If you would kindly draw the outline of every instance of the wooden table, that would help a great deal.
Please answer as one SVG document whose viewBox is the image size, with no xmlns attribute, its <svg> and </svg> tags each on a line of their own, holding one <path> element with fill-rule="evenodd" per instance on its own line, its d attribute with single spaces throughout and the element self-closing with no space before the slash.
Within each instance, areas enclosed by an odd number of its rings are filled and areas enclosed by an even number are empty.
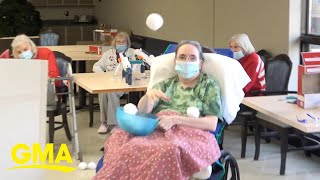
<svg viewBox="0 0 320 180">
<path fill-rule="evenodd" d="M 53 51 L 58 51 L 63 53 L 67 56 L 68 56 L 74 61 L 99 61 L 102 56 L 103 55 L 93 54 L 89 54 L 89 45 L 64 45 L 62 46 L 41 46 L 48 48 Z"/>
<path fill-rule="evenodd" d="M 113 92 L 127 92 L 142 91 L 146 91 L 150 79 L 150 72 L 146 70 L 146 80 L 140 77 L 143 75 L 139 73 L 133 75 L 133 81 L 132 85 L 128 85 L 122 77 L 121 74 L 116 76 L 113 76 L 114 72 L 94 73 L 84 73 L 74 74 L 73 78 L 75 83 L 87 91 L 92 94 L 104 93 Z M 92 127 L 93 123 L 93 100 L 90 100 L 89 105 L 89 126 Z M 134 79 L 137 78 L 141 78 L 142 79 L 138 80 Z"/>
<path fill-rule="evenodd" d="M 272 118 L 278 120 L 283 123 L 298 129 L 303 132 L 308 133 L 320 132 L 320 121 L 318 127 L 316 121 L 309 121 L 306 123 L 301 123 L 297 121 L 297 116 L 300 118 L 307 118 L 306 113 L 310 113 L 320 116 L 320 108 L 314 109 L 303 109 L 299 107 L 295 104 L 288 103 L 284 100 L 286 96 L 261 96 L 257 97 L 245 97 L 242 103 Z"/>
<path fill-rule="evenodd" d="M 305 154 L 310 157 L 310 150 L 320 149 L 318 148 L 320 147 L 319 143 L 315 143 L 315 145 L 310 146 L 305 146 L 297 148 L 291 149 L 288 148 L 288 143 L 289 131 L 293 129 L 296 133 L 295 136 L 300 138 L 304 146 L 306 141 L 305 141 L 304 137 L 307 133 L 311 133 L 320 132 L 320 122 L 307 117 L 307 113 L 310 113 L 317 117 L 320 117 L 320 108 L 312 109 L 303 109 L 294 104 L 286 102 L 286 96 L 261 96 L 257 97 L 245 97 L 242 103 L 261 113 L 264 117 L 257 117 L 256 120 L 255 143 L 255 151 L 254 160 L 258 160 L 260 152 L 260 138 L 261 134 L 260 127 L 261 125 L 265 127 L 279 132 L 280 136 L 280 148 L 281 154 L 280 171 L 280 175 L 285 175 L 286 158 L 288 150 L 305 150 Z M 307 119 L 306 123 L 298 122 L 297 117 L 300 119 Z"/>
<path fill-rule="evenodd" d="M 111 92 L 125 92 L 142 91 L 146 91 L 149 81 L 149 72 L 145 73 L 147 74 L 146 79 L 142 79 L 138 80 L 134 79 L 132 84 L 133 85 L 129 85 L 124 81 L 126 80 L 122 79 L 121 74 L 119 75 L 113 76 L 114 72 L 105 72 L 103 73 L 82 73 L 74 74 L 74 79 L 75 83 L 92 94 L 104 93 Z M 142 76 L 142 74 L 138 73 L 133 75 L 134 78 L 137 78 Z"/>
</svg>

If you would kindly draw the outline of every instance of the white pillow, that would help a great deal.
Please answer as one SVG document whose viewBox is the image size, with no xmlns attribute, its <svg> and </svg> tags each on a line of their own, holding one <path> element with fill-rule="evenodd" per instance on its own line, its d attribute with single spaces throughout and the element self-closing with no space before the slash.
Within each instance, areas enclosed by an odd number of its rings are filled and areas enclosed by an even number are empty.
<svg viewBox="0 0 320 180">
<path fill-rule="evenodd" d="M 209 53 L 204 53 L 205 60 L 202 68 L 202 72 L 210 75 L 216 79 L 219 83 L 221 90 L 222 107 L 223 113 L 222 115 L 225 121 L 229 124 L 234 120 L 239 110 L 239 104 L 241 103 L 244 96 L 243 88 L 251 81 L 247 74 L 239 62 L 231 58 L 217 54 Z M 156 84 L 162 81 L 177 75 L 175 68 L 174 59 L 175 53 L 171 53 L 159 56 L 158 56 L 153 59 L 153 63 L 151 67 L 150 81 L 148 85 L 148 89 L 150 89 Z"/>
</svg>

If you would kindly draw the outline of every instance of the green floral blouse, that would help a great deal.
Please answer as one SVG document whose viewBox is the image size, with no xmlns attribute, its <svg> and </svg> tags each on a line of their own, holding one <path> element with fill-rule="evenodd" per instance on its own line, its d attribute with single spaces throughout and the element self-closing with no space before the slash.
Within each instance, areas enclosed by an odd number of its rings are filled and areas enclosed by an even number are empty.
<svg viewBox="0 0 320 180">
<path fill-rule="evenodd" d="M 188 107 L 197 107 L 200 112 L 200 116 L 211 115 L 217 116 L 218 118 L 222 119 L 222 112 L 220 92 L 220 87 L 217 81 L 210 76 L 206 74 L 200 74 L 197 84 L 192 88 L 183 88 L 180 83 L 178 76 L 169 79 L 161 82 L 155 85 L 153 89 L 158 89 L 164 92 L 166 96 L 171 98 L 171 101 L 166 102 L 160 99 L 153 109 L 153 113 L 157 113 L 163 110 L 172 110 L 180 113 L 186 116 Z"/>
</svg>

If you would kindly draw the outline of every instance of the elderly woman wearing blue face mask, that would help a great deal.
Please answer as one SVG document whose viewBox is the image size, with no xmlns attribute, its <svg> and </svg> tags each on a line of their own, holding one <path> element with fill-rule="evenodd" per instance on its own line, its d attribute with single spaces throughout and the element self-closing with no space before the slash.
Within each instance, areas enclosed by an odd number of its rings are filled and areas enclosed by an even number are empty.
<svg viewBox="0 0 320 180">
<path fill-rule="evenodd" d="M 139 103 L 139 110 L 146 113 L 157 113 L 163 110 L 172 110 L 183 114 L 188 107 L 193 106 L 198 108 L 203 116 L 197 119 L 181 116 L 178 118 L 169 118 L 165 116 L 160 116 L 160 120 L 159 124 L 163 129 L 168 130 L 173 126 L 178 124 L 206 130 L 215 130 L 218 118 L 221 112 L 220 101 L 220 91 L 219 86 L 216 81 L 212 79 L 209 75 L 200 72 L 204 57 L 198 43 L 193 41 L 183 41 L 178 46 L 176 51 L 175 66 L 178 76 L 170 79 L 157 85 L 152 89 L 147 91 L 146 95 L 142 97 Z"/>
<path fill-rule="evenodd" d="M 51 78 L 55 78 L 59 76 L 59 71 L 56 59 L 53 53 L 50 49 L 41 47 L 41 48 L 37 47 L 33 41 L 27 36 L 23 34 L 19 35 L 17 35 L 14 39 L 11 44 L 14 58 L 21 59 L 26 59 L 26 60 L 30 59 L 47 60 L 48 62 L 48 76 Z M 59 85 L 59 82 L 55 83 Z"/>
<path fill-rule="evenodd" d="M 230 39 L 229 44 L 230 48 L 234 53 L 234 59 L 238 60 L 240 64 L 241 64 L 251 80 L 244 88 L 243 90 L 245 94 L 245 96 L 252 96 L 251 92 L 254 91 L 258 91 L 265 90 L 265 73 L 264 64 L 257 53 L 256 53 L 254 48 L 249 38 L 246 34 L 236 34 Z"/>
<path fill-rule="evenodd" d="M 114 129 L 112 133 L 105 144 L 104 166 L 97 173 L 93 180 L 114 179 L 188 179 L 194 174 L 206 168 L 214 162 L 220 157 L 220 150 L 215 138 L 208 130 L 215 131 L 218 120 L 222 112 L 221 108 L 220 87 L 216 80 L 206 74 L 200 72 L 204 59 L 200 44 L 195 41 L 183 41 L 177 46 L 175 60 L 175 69 L 179 75 L 163 81 L 157 84 L 144 95 L 139 101 L 138 108 L 140 112 L 157 114 L 159 121 L 159 129 L 147 136 L 134 136 L 118 128 Z M 188 117 L 186 112 L 188 107 L 197 107 L 200 112 L 200 117 Z"/>
<path fill-rule="evenodd" d="M 93 72 L 100 73 L 98 72 L 115 71 L 118 65 L 121 61 L 119 52 L 121 53 L 130 60 L 136 60 L 137 57 L 133 48 L 129 48 L 131 44 L 129 36 L 126 32 L 119 32 L 115 37 L 112 42 L 112 48 L 108 50 L 104 53 L 99 61 L 94 64 L 93 68 Z M 125 94 L 122 92 L 117 92 L 115 93 L 103 93 L 99 94 L 99 101 L 100 109 L 101 115 L 100 113 L 101 124 L 98 130 L 98 134 L 105 134 L 110 130 L 110 126 L 116 125 L 116 107 L 120 106 L 120 97 Z"/>
</svg>

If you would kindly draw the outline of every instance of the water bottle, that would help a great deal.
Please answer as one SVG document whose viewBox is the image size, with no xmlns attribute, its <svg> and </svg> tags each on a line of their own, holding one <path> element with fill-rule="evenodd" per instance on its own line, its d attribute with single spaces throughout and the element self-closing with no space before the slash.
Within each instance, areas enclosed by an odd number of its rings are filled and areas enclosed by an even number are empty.
<svg viewBox="0 0 320 180">
<path fill-rule="evenodd" d="M 140 72 L 143 73 L 145 73 L 145 64 L 141 64 L 140 68 Z"/>
<path fill-rule="evenodd" d="M 132 69 L 131 68 L 127 68 L 126 73 L 126 81 L 128 85 L 132 85 Z"/>
</svg>

